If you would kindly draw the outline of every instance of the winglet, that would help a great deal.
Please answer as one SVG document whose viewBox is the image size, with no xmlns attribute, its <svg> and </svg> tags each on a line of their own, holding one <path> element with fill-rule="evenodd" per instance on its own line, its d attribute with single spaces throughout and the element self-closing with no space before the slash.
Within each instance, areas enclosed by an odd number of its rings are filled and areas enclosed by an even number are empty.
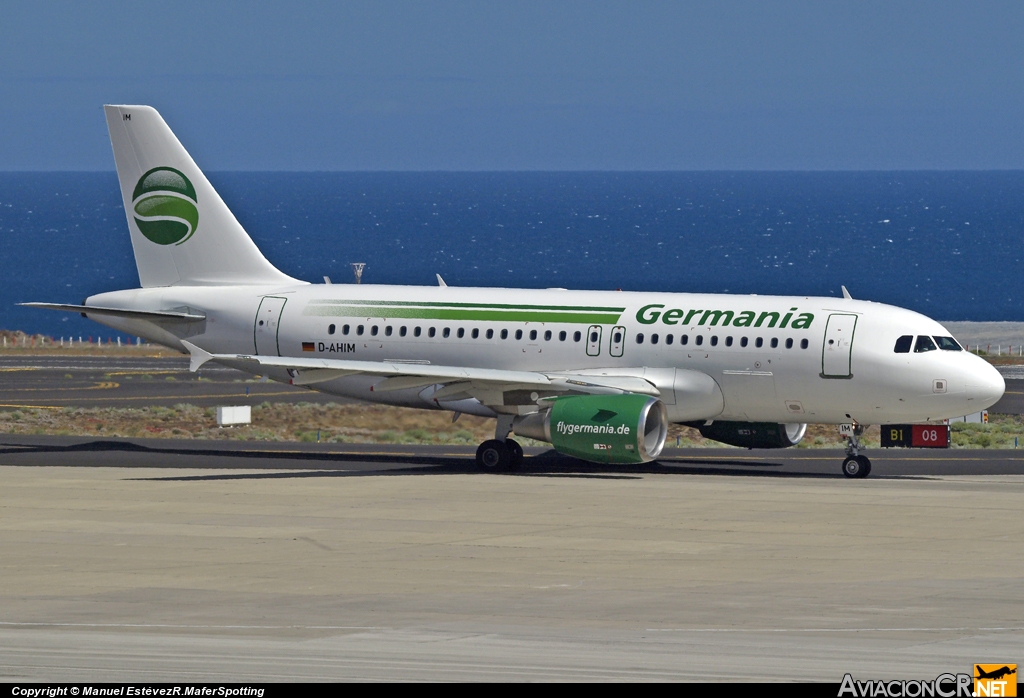
<svg viewBox="0 0 1024 698">
<path fill-rule="evenodd" d="M 181 340 L 182 345 L 190 352 L 190 371 L 195 372 L 205 363 L 212 359 L 212 354 L 185 340 Z"/>
<path fill-rule="evenodd" d="M 845 299 L 852 299 L 852 297 L 849 292 L 846 288 L 845 286 L 841 286 L 842 291 L 844 300 Z"/>
<path fill-rule="evenodd" d="M 436 276 L 438 283 L 439 287 L 447 287 L 447 285 L 442 278 L 439 273 Z"/>
</svg>

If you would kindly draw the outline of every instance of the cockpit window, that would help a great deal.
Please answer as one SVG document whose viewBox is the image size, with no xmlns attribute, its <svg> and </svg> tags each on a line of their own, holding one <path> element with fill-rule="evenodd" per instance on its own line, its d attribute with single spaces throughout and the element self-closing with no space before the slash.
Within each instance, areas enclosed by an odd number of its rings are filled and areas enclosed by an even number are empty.
<svg viewBox="0 0 1024 698">
<path fill-rule="evenodd" d="M 937 350 L 937 348 L 931 338 L 927 336 L 918 336 L 915 344 L 914 351 L 916 353 L 920 353 Z"/>
<path fill-rule="evenodd" d="M 895 345 L 894 352 L 897 353 L 909 353 L 913 342 L 913 335 L 906 335 L 898 338 Z"/>
<path fill-rule="evenodd" d="M 950 351 L 962 351 L 962 347 L 951 337 L 945 337 L 935 336 L 934 339 L 940 349 Z"/>
</svg>

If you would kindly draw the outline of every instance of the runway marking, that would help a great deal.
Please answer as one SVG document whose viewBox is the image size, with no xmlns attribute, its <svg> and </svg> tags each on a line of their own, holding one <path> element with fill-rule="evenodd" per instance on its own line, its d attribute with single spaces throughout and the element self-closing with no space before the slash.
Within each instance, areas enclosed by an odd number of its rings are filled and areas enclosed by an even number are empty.
<svg viewBox="0 0 1024 698">
<path fill-rule="evenodd" d="M 646 628 L 645 632 L 741 633 L 841 633 L 876 632 L 962 632 L 966 631 L 983 632 L 1015 632 L 1024 631 L 1024 627 L 1014 627 L 935 627 L 859 628 L 768 628 L 752 629 L 730 628 Z"/>
<path fill-rule="evenodd" d="M 715 455 L 703 456 L 697 453 L 691 456 L 675 456 L 668 458 L 658 458 L 658 462 L 677 462 L 682 463 L 696 459 L 710 461 L 714 460 L 733 461 L 741 460 L 752 461 L 762 461 L 775 459 L 766 455 L 762 457 L 754 456 L 727 456 Z M 919 461 L 934 462 L 941 459 L 912 456 L 890 456 L 883 453 L 876 453 L 872 456 L 878 460 L 895 461 Z M 780 454 L 776 459 L 791 461 L 811 461 L 834 460 L 840 456 L 834 454 L 829 456 L 789 456 Z M 956 457 L 958 461 L 981 461 L 990 462 L 990 458 L 964 457 Z M 1015 457 L 1006 455 L 1005 460 L 1016 461 L 1024 461 L 1024 456 Z M 1000 451 L 1009 449 L 987 449 L 987 451 Z M 948 449 L 947 452 L 959 451 L 957 449 Z"/>
<path fill-rule="evenodd" d="M 120 383 L 109 381 L 97 383 L 91 386 L 72 388 L 72 390 L 113 389 L 120 387 Z M 12 388 L 3 390 L 3 392 L 53 392 L 57 388 Z"/>
<path fill-rule="evenodd" d="M 64 409 L 60 406 L 27 405 L 6 404 L 0 404 L 0 407 L 5 407 L 23 409 Z"/>
<path fill-rule="evenodd" d="M 880 627 L 858 628 L 645 628 L 642 632 L 703 633 L 741 633 L 745 634 L 766 633 L 845 633 L 878 632 L 1019 632 L 1024 631 L 1024 627 L 1018 626 L 968 627 Z M 40 622 L 0 621 L 0 627 L 83 627 L 106 628 L 160 628 L 183 629 L 266 629 L 270 630 L 293 629 L 324 630 L 394 630 L 389 626 L 304 625 L 227 625 L 205 624 L 104 623 Z"/>
<path fill-rule="evenodd" d="M 387 626 L 321 626 L 299 625 L 211 625 L 175 624 L 111 623 L 77 623 L 0 621 L 0 626 L 45 627 L 85 627 L 108 628 L 162 628 L 185 629 L 269 629 L 273 630 L 288 629 L 333 630 L 392 630 Z"/>
<path fill-rule="evenodd" d="M 164 374 L 172 374 L 191 373 L 188 369 L 171 370 L 141 370 L 106 371 L 103 373 L 107 376 L 130 375 Z"/>
<path fill-rule="evenodd" d="M 300 395 L 294 390 L 277 390 L 235 394 L 225 393 L 213 393 L 205 395 L 185 394 L 156 395 L 142 396 L 100 397 L 88 397 L 89 402 L 108 401 L 135 401 L 144 400 L 157 401 L 177 399 L 182 401 L 245 397 L 251 397 L 255 398 L 276 395 Z M 84 398 L 78 397 L 58 398 L 46 399 L 50 402 L 73 403 Z M 0 407 L 5 406 L 32 408 L 54 409 L 56 407 L 41 405 L 0 405 Z M 304 391 L 302 395 L 308 395 Z M 86 404 L 85 408 L 90 407 Z"/>
</svg>

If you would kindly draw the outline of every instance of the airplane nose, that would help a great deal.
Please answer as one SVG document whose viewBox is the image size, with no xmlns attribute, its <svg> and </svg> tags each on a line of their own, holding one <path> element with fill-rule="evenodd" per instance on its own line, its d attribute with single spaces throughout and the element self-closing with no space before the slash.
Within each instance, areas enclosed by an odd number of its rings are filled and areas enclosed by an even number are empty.
<svg viewBox="0 0 1024 698">
<path fill-rule="evenodd" d="M 1005 390 L 1005 382 L 1002 376 L 993 366 L 982 360 L 980 364 L 975 366 L 972 372 L 967 378 L 965 387 L 967 396 L 973 409 L 979 411 L 987 408 L 993 405 L 1001 399 Z"/>
</svg>

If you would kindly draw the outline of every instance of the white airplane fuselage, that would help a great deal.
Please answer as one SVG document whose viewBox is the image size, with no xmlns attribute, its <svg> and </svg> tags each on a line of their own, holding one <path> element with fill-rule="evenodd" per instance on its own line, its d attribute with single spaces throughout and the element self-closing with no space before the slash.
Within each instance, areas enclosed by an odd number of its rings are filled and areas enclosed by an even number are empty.
<svg viewBox="0 0 1024 698">
<path fill-rule="evenodd" d="M 877 303 L 842 298 L 330 284 L 285 286 L 182 286 L 110 292 L 88 298 L 86 305 L 150 310 L 185 308 L 205 314 L 206 320 L 174 333 L 160 331 L 152 322 L 89 314 L 93 320 L 180 349 L 184 338 L 213 353 L 414 363 L 530 371 L 556 371 L 641 376 L 658 387 L 672 422 L 706 419 L 759 422 L 871 424 L 936 420 L 972 413 L 991 406 L 1003 395 L 1004 381 L 991 364 L 965 351 L 943 350 L 897 353 L 893 349 L 900 336 L 950 337 L 939 323 L 915 312 Z M 448 405 L 431 400 L 429 388 L 375 392 L 380 376 L 358 375 L 317 383 L 316 390 L 363 400 L 420 408 L 451 409 L 493 417 L 495 411 L 471 400 Z M 718 388 L 692 387 L 685 377 L 693 372 L 711 377 Z M 258 368 L 254 371 L 288 383 L 287 370 Z"/>
<path fill-rule="evenodd" d="M 141 288 L 93 295 L 81 305 L 39 302 L 27 305 L 83 314 L 99 323 L 190 353 L 192 371 L 209 361 L 327 393 L 379 403 L 496 417 L 495 436 L 477 449 L 477 465 L 489 471 L 519 468 L 525 455 L 510 433 L 549 443 L 561 453 L 594 462 L 626 464 L 656 460 L 665 444 L 669 422 L 694 424 L 706 437 L 735 445 L 769 448 L 792 446 L 801 440 L 807 423 L 851 424 L 843 475 L 858 479 L 871 473 L 870 460 L 858 452 L 865 425 L 930 421 L 973 413 L 993 405 L 1003 395 L 1004 381 L 990 364 L 964 351 L 941 325 L 917 313 L 877 303 L 841 298 L 482 288 L 309 284 L 284 274 L 266 259 L 158 112 L 147 105 L 105 105 L 105 113 Z"/>
</svg>

